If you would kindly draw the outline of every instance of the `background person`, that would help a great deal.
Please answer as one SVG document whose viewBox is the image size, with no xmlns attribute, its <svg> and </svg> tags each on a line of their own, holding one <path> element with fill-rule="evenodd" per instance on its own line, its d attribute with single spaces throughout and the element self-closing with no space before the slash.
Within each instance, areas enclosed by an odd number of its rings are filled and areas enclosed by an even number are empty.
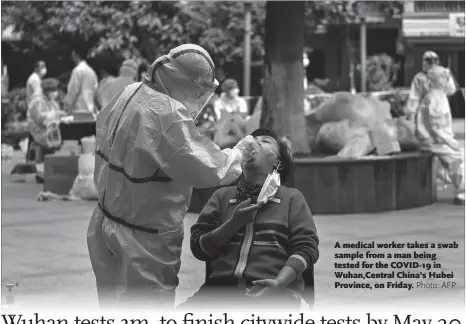
<svg viewBox="0 0 466 324">
<path fill-rule="evenodd" d="M 442 166 L 437 175 L 438 179 L 446 183 L 452 183 L 455 188 L 455 194 L 454 203 L 464 205 L 464 153 L 459 151 L 459 144 L 454 138 L 452 127 L 452 120 L 451 111 L 447 96 L 453 95 L 456 91 L 456 84 L 450 70 L 437 69 L 440 63 L 438 55 L 432 51 L 428 51 L 423 54 L 422 71 L 415 75 L 411 84 L 411 88 L 407 102 L 404 108 L 404 112 L 408 120 L 414 120 L 416 127 L 416 136 L 420 142 L 422 149 L 433 152 L 438 158 Z M 431 73 L 432 69 L 436 69 Z"/>
<path fill-rule="evenodd" d="M 30 105 L 27 112 L 28 127 L 30 132 L 30 141 L 26 160 L 38 163 L 42 162 L 46 153 L 51 153 L 56 149 L 58 149 L 59 145 L 50 142 L 48 138 L 51 131 L 59 131 L 58 125 L 60 120 L 61 112 L 60 108 L 56 100 L 58 96 L 58 80 L 51 78 L 43 79 L 42 86 L 43 92 L 37 93 L 32 97 Z M 52 123 L 57 124 L 53 129 L 49 128 Z"/>
<path fill-rule="evenodd" d="M 431 152 L 437 156 L 442 167 L 439 174 L 444 182 L 453 184 L 455 192 L 454 203 L 464 205 L 464 152 L 462 146 L 456 141 L 452 127 L 452 117 L 448 97 L 456 92 L 456 87 L 450 70 L 441 66 L 436 65 L 427 72 L 426 94 L 422 98 L 415 114 L 416 136 L 422 149 Z"/>
<path fill-rule="evenodd" d="M 214 108 L 218 122 L 219 121 L 229 116 L 227 114 L 238 114 L 245 118 L 248 116 L 249 112 L 247 103 L 245 99 L 239 96 L 239 87 L 237 81 L 233 79 L 226 79 L 222 84 L 222 92 L 219 99 L 214 103 Z"/>
<path fill-rule="evenodd" d="M 41 81 L 42 83 L 42 78 L 44 78 L 47 73 L 47 69 L 46 65 L 44 61 L 37 61 L 33 72 L 29 77 L 27 80 L 26 85 L 26 99 L 28 107 L 31 102 L 32 98 L 35 94 L 41 94 L 42 92 Z"/>
<path fill-rule="evenodd" d="M 98 83 L 98 79 L 96 73 L 85 60 L 86 53 L 82 50 L 76 50 L 72 52 L 72 59 L 76 65 L 72 72 L 67 88 L 67 93 L 64 99 L 64 107 L 67 112 L 95 112 L 95 106 L 94 101 Z"/>
<path fill-rule="evenodd" d="M 439 59 L 438 55 L 434 52 L 430 51 L 426 51 L 423 55 L 422 60 L 422 71 L 418 72 L 413 78 L 411 84 L 410 91 L 407 102 L 405 108 L 405 113 L 409 119 L 413 119 L 412 118 L 417 110 L 421 99 L 425 96 L 428 91 L 428 81 L 427 74 L 430 69 L 435 66 L 439 64 Z"/>
</svg>

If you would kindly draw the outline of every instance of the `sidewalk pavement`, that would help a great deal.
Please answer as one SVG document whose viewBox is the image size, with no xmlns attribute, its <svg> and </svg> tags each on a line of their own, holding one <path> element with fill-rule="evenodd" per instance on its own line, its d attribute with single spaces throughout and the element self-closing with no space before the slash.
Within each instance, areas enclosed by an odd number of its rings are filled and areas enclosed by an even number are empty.
<svg viewBox="0 0 466 324">
<path fill-rule="evenodd" d="M 339 308 L 350 303 L 353 307 L 365 307 L 369 304 L 384 305 L 385 310 L 422 303 L 422 307 L 440 310 L 439 306 L 451 308 L 464 309 L 464 279 L 465 222 L 464 207 L 450 204 L 451 191 L 439 192 L 440 202 L 431 206 L 403 211 L 372 214 L 314 216 L 320 239 L 320 258 L 315 268 L 316 306 Z M 96 202 L 39 202 L 34 199 L 43 187 L 34 183 L 9 183 L 7 174 L 15 162 L 2 163 L 2 204 L 1 208 L 2 260 L 2 285 L 19 280 L 20 286 L 15 289 L 17 303 L 58 308 L 84 306 L 94 309 L 97 305 L 95 282 L 88 255 L 86 240 L 87 226 Z M 448 280 L 457 283 L 454 289 L 386 289 L 363 290 L 335 288 L 334 262 L 335 242 L 356 242 L 360 240 L 382 242 L 418 242 L 447 243 L 456 241 L 460 248 L 434 251 L 438 254 L 437 261 L 446 273 L 453 272 L 456 278 Z M 185 238 L 183 244 L 180 284 L 177 290 L 177 303 L 182 302 L 196 291 L 205 280 L 204 263 L 194 258 L 189 247 L 189 229 L 197 219 L 197 214 L 188 214 L 185 219 Z M 455 134 L 464 134 L 464 120 L 454 120 Z M 25 153 L 15 152 L 15 160 L 22 161 Z M 416 279 L 407 279 L 403 281 L 415 283 Z M 348 249 L 348 254 L 357 251 Z"/>
<path fill-rule="evenodd" d="M 382 304 L 386 310 L 402 307 L 412 308 L 422 302 L 421 306 L 439 310 L 439 305 L 449 308 L 464 309 L 464 220 L 464 210 L 462 206 L 454 206 L 445 197 L 452 193 L 441 193 L 445 198 L 432 206 L 402 211 L 371 214 L 337 215 L 320 215 L 314 217 L 320 239 L 320 257 L 315 269 L 316 306 L 339 309 L 344 305 L 350 305 L 354 310 L 372 305 L 371 309 Z M 42 187 L 33 183 L 10 183 L 4 174 L 2 178 L 2 285 L 16 281 L 21 284 L 15 290 L 17 305 L 68 309 L 79 306 L 94 310 L 97 306 L 95 282 L 87 250 L 86 233 L 95 202 L 39 202 L 34 199 Z M 357 249 L 335 250 L 335 242 L 356 242 L 360 241 L 395 242 L 447 243 L 455 241 L 460 246 L 456 249 L 436 250 L 438 254 L 436 261 L 446 273 L 453 272 L 455 277 L 447 280 L 456 283 L 456 288 L 436 289 L 376 289 L 372 290 L 356 289 L 335 289 L 334 284 L 335 280 L 334 257 L 335 252 L 355 253 Z M 188 214 L 185 219 L 185 236 L 183 244 L 180 284 L 177 290 L 177 303 L 181 303 L 193 294 L 205 280 L 205 264 L 194 258 L 189 247 L 190 228 L 197 219 L 198 214 Z M 406 252 L 406 250 L 380 250 L 376 248 L 371 252 Z M 416 279 L 406 279 L 402 280 L 415 284 Z M 419 270 L 407 269 L 411 273 Z"/>
</svg>

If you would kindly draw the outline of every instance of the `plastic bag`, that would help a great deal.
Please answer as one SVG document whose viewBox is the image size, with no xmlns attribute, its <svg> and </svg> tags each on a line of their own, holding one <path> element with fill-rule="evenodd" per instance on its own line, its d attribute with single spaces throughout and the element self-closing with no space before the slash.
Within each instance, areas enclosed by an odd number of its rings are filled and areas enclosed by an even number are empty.
<svg viewBox="0 0 466 324">
<path fill-rule="evenodd" d="M 258 155 L 259 151 L 259 146 L 256 141 L 251 135 L 247 135 L 247 136 L 240 140 L 238 144 L 235 147 L 240 150 L 243 156 L 243 160 L 245 161 L 249 161 L 253 158 Z"/>
<path fill-rule="evenodd" d="M 357 134 L 347 140 L 346 145 L 338 152 L 337 156 L 341 158 L 347 158 L 354 159 L 363 157 L 372 151 L 374 147 L 373 146 L 368 132 L 366 132 L 361 134 Z"/>
<path fill-rule="evenodd" d="M 45 137 L 46 143 L 46 147 L 51 148 L 56 148 L 61 146 L 62 142 L 61 132 L 59 126 L 60 125 L 56 122 L 52 122 L 47 125 L 46 130 L 46 139 Z"/>
<path fill-rule="evenodd" d="M 96 149 L 96 138 L 93 134 L 93 136 L 90 136 L 81 138 L 82 148 L 82 153 L 85 154 L 94 154 L 94 153 Z"/>
<path fill-rule="evenodd" d="M 275 170 L 270 174 L 269 174 L 259 194 L 257 201 L 258 204 L 264 204 L 268 202 L 268 200 L 274 196 L 280 186 L 280 177 L 279 173 Z"/>
<path fill-rule="evenodd" d="M 417 139 L 415 133 L 415 127 L 414 122 L 410 121 L 403 117 L 398 117 L 400 118 L 396 118 L 388 124 L 392 124 L 394 128 L 396 133 L 396 137 L 400 145 L 403 150 L 411 150 L 419 148 L 420 144 Z"/>
<path fill-rule="evenodd" d="M 95 187 L 94 180 L 95 156 L 92 154 L 84 154 L 79 157 L 78 162 L 78 174 L 69 193 L 70 197 L 86 200 L 97 200 L 97 191 Z"/>
<path fill-rule="evenodd" d="M 366 97 L 359 94 L 352 94 L 348 92 L 337 92 L 332 94 L 330 98 L 326 100 L 318 107 L 312 110 L 310 114 L 306 117 L 312 121 L 312 122 L 320 124 L 345 120 L 354 121 L 369 125 L 376 121 L 388 120 L 391 119 L 390 109 L 390 105 L 372 96 Z"/>
<path fill-rule="evenodd" d="M 95 157 L 94 155 L 89 153 L 89 154 L 81 154 L 78 160 L 78 174 L 83 175 L 93 174 L 95 165 Z"/>
<path fill-rule="evenodd" d="M 316 137 L 316 142 L 318 150 L 328 150 L 332 153 L 336 153 L 343 149 L 348 143 L 351 138 L 362 137 L 366 137 L 369 131 L 367 127 L 353 123 L 347 120 L 336 122 L 330 122 L 325 124 L 321 126 Z M 367 151 L 370 151 L 371 147 L 367 147 Z M 370 139 L 367 144 L 370 146 Z M 366 149 L 361 150 L 366 152 Z"/>
<path fill-rule="evenodd" d="M 87 175 L 79 175 L 76 177 L 71 190 L 70 190 L 69 194 L 72 198 L 76 198 L 84 200 L 97 200 L 97 192 L 94 183 L 94 178 L 92 173 Z"/>
<path fill-rule="evenodd" d="M 400 144 L 397 139 L 396 132 L 395 128 L 391 125 L 384 123 L 378 123 L 377 127 L 373 127 L 370 133 L 372 143 L 374 146 L 378 155 L 387 155 L 401 152 Z"/>
</svg>

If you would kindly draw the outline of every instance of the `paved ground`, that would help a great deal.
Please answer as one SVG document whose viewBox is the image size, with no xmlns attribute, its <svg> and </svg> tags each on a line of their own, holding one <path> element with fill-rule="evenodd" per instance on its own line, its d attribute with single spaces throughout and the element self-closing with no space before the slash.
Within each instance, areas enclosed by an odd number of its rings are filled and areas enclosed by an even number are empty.
<svg viewBox="0 0 466 324">
<path fill-rule="evenodd" d="M 316 306 L 340 308 L 342 304 L 365 305 L 369 303 L 389 305 L 408 306 L 421 303 L 427 307 L 438 307 L 439 303 L 444 303 L 450 307 L 464 309 L 464 237 L 464 208 L 449 204 L 450 189 L 440 193 L 440 202 L 432 206 L 399 212 L 361 215 L 319 216 L 315 218 L 321 240 L 320 246 L 321 256 L 315 270 L 316 286 Z M 96 293 L 86 245 L 86 230 L 95 203 L 81 202 L 38 202 L 34 200 L 42 186 L 32 183 L 10 183 L 6 175 L 11 165 L 2 164 L 2 227 L 1 231 L 2 257 L 2 286 L 13 281 L 19 281 L 21 286 L 14 288 L 17 304 L 67 306 L 84 305 L 96 308 Z M 401 289 L 366 290 L 334 289 L 334 262 L 335 242 L 373 241 L 423 242 L 444 243 L 457 241 L 459 248 L 432 252 L 439 252 L 437 261 L 445 272 L 455 272 L 456 289 L 414 289 L 409 291 Z M 185 236 L 180 277 L 180 286 L 177 292 L 177 301 L 181 302 L 194 293 L 202 283 L 204 278 L 203 264 L 195 259 L 189 250 L 189 237 Z M 187 234 L 198 215 L 188 213 L 185 224 Z M 375 252 L 385 253 L 393 251 L 374 249 Z M 415 279 L 405 279 L 411 283 L 419 281 Z"/>
</svg>

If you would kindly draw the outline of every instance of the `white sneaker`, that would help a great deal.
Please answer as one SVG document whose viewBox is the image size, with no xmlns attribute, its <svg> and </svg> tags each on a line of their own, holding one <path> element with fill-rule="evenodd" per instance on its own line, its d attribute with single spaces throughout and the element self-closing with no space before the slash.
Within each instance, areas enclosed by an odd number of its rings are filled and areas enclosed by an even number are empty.
<svg viewBox="0 0 466 324">
<path fill-rule="evenodd" d="M 456 195 L 453 201 L 455 205 L 465 205 L 465 194 L 463 193 Z"/>
</svg>

